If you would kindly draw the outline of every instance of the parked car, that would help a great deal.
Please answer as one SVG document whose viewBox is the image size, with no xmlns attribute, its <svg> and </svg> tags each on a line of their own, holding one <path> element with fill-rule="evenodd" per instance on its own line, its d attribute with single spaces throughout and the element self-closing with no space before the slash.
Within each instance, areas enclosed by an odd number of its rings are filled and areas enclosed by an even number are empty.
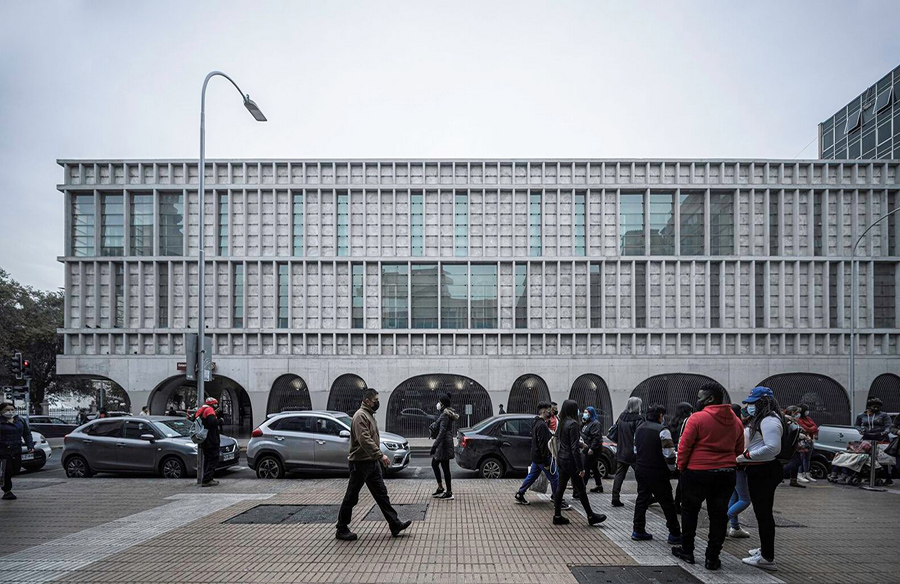
<svg viewBox="0 0 900 584">
<path fill-rule="evenodd" d="M 459 430 L 457 434 L 456 461 L 461 468 L 478 471 L 482 478 L 501 478 L 511 471 L 525 471 L 531 466 L 531 434 L 534 415 L 526 414 L 507 414 L 488 418 L 471 428 Z M 599 458 L 600 473 L 606 478 L 615 471 L 615 444 L 604 440 L 603 451 Z"/>
<path fill-rule="evenodd" d="M 400 411 L 398 423 L 404 432 L 408 432 L 416 436 L 429 436 L 429 428 L 432 423 L 440 417 L 436 414 L 431 414 L 419 408 L 406 408 Z"/>
<path fill-rule="evenodd" d="M 31 429 L 39 432 L 48 438 L 56 438 L 63 437 L 75 430 L 79 426 L 76 424 L 71 424 L 66 422 L 60 418 L 51 416 L 30 416 L 29 425 Z"/>
<path fill-rule="evenodd" d="M 122 417 L 130 417 L 133 415 L 129 412 L 121 411 L 109 411 L 105 414 L 107 418 Z M 87 414 L 87 419 L 92 420 L 99 419 L 99 412 L 95 412 L 93 413 Z"/>
<path fill-rule="evenodd" d="M 21 467 L 27 472 L 35 471 L 44 467 L 52 454 L 52 450 L 45 437 L 40 433 L 33 431 L 31 432 L 35 448 L 32 453 L 27 453 L 27 446 L 23 443 L 22 447 L 21 462 Z"/>
<path fill-rule="evenodd" d="M 347 470 L 351 419 L 345 412 L 326 411 L 296 411 L 269 415 L 267 420 L 252 432 L 247 451 L 248 466 L 255 471 L 258 478 L 282 478 L 288 471 L 304 469 Z M 387 473 L 396 473 L 409 465 L 411 455 L 408 441 L 403 436 L 381 431 L 381 451 L 393 461 Z"/>
<path fill-rule="evenodd" d="M 90 477 L 96 473 L 141 472 L 155 473 L 166 478 L 183 478 L 196 473 L 197 461 L 197 445 L 190 440 L 190 421 L 184 418 L 161 416 L 145 417 L 119 417 L 93 420 L 65 437 L 62 463 L 68 477 L 75 478 Z M 220 436 L 220 458 L 217 470 L 239 464 L 240 452 L 236 439 L 226 436 Z"/>
</svg>

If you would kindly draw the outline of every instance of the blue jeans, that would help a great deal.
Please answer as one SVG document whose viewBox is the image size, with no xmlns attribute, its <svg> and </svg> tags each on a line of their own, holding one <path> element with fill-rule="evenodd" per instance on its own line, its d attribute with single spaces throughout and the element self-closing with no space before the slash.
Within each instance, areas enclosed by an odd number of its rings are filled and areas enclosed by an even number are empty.
<svg viewBox="0 0 900 584">
<path fill-rule="evenodd" d="M 730 521 L 731 527 L 736 528 L 740 527 L 738 515 L 750 506 L 750 497 L 748 484 L 746 474 L 744 470 L 737 470 L 736 475 L 736 486 L 729 502 L 728 516 Z"/>
<path fill-rule="evenodd" d="M 542 471 L 546 475 L 551 485 L 552 493 L 555 493 L 558 487 L 558 472 L 552 472 L 543 466 L 533 462 L 530 467 L 529 472 L 518 491 L 519 494 L 524 495 L 530 486 L 536 481 Z M 549 463 L 546 467 L 550 467 Z"/>
<path fill-rule="evenodd" d="M 813 452 L 812 446 L 808 451 L 799 453 L 801 454 L 801 472 L 806 473 L 810 473 L 810 467 L 811 459 Z"/>
</svg>

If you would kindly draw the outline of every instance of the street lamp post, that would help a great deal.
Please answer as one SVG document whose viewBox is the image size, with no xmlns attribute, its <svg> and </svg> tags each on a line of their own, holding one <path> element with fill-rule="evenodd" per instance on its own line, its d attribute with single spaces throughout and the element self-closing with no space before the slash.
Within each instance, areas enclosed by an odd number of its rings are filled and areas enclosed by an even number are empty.
<svg viewBox="0 0 900 584">
<path fill-rule="evenodd" d="M 257 105 L 249 98 L 249 94 L 244 94 L 234 80 L 221 71 L 212 71 L 205 78 L 202 86 L 201 97 L 200 129 L 199 183 L 198 202 L 199 206 L 198 245 L 198 325 L 199 333 L 197 346 L 199 353 L 197 383 L 197 409 L 201 407 L 205 399 L 204 394 L 207 369 L 206 365 L 205 334 L 205 264 L 204 229 L 205 211 L 204 207 L 205 183 L 205 96 L 208 83 L 213 76 L 220 76 L 226 78 L 237 89 L 244 101 L 244 105 L 256 121 L 263 122 L 267 120 Z M 202 450 L 198 448 L 198 468 L 197 479 L 199 485 L 202 481 Z"/>
</svg>

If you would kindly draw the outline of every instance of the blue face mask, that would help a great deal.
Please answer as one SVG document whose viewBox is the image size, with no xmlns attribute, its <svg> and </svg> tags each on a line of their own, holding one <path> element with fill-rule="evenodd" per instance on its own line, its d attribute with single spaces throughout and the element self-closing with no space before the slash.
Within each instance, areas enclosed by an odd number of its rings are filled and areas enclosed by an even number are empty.
<svg viewBox="0 0 900 584">
<path fill-rule="evenodd" d="M 750 416 L 754 416 L 756 412 L 756 408 L 755 404 L 749 404 L 746 408 L 747 414 Z"/>
<path fill-rule="evenodd" d="M 589 415 L 588 413 L 584 413 L 582 417 L 584 421 L 588 421 L 589 419 Z"/>
</svg>

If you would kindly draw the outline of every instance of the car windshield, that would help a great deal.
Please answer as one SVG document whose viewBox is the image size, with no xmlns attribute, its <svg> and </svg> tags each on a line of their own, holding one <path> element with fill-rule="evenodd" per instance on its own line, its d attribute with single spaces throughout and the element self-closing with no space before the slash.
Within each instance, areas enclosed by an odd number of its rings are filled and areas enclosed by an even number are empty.
<svg viewBox="0 0 900 584">
<path fill-rule="evenodd" d="M 346 415 L 341 415 L 343 416 L 335 416 L 336 420 L 344 425 L 349 429 L 352 425 L 352 419 L 351 417 Z"/>
<path fill-rule="evenodd" d="M 180 437 L 186 437 L 190 436 L 190 431 L 191 425 L 189 421 L 185 420 L 165 420 L 157 423 L 157 426 L 167 438 Z"/>
</svg>

